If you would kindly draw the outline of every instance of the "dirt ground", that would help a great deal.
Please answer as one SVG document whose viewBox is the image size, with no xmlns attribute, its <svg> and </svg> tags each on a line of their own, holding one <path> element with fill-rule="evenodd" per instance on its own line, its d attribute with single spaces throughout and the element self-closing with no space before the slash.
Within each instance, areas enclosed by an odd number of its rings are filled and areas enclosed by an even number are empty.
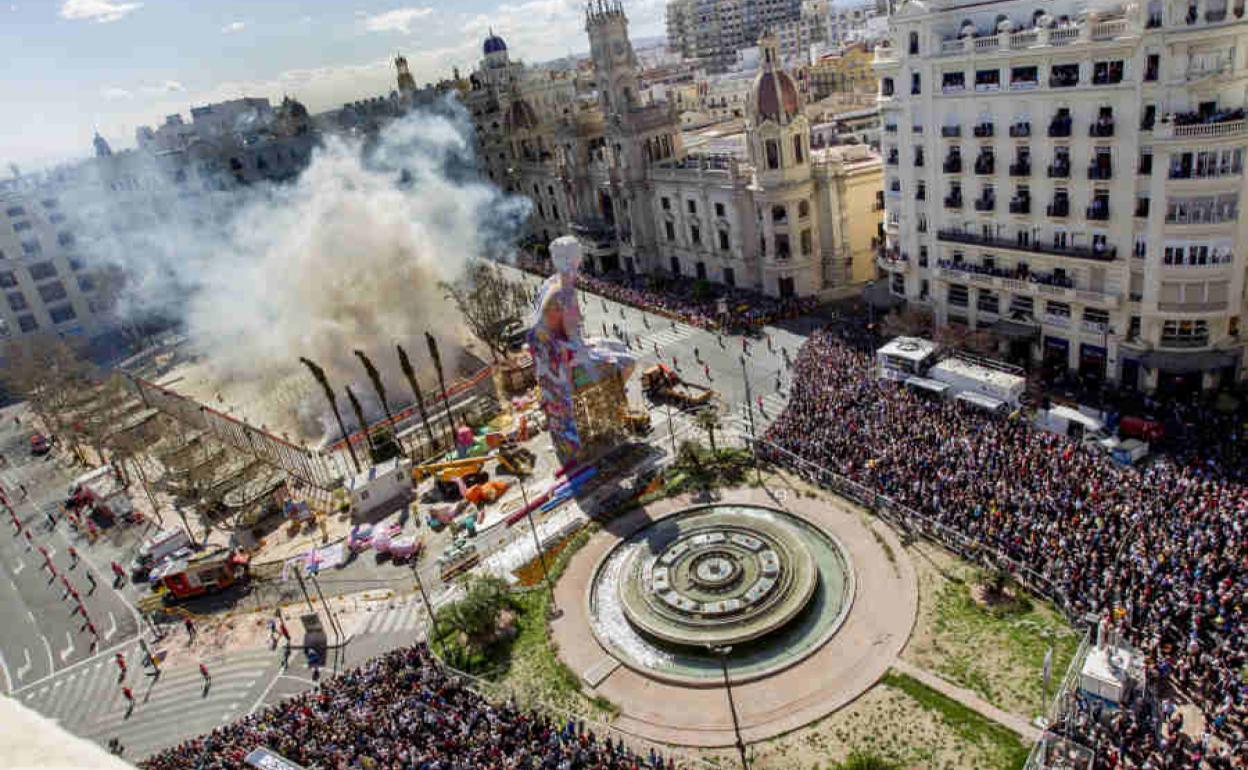
<svg viewBox="0 0 1248 770">
<path fill-rule="evenodd" d="M 996 766 L 996 761 L 990 749 L 962 736 L 936 712 L 926 708 L 900 690 L 880 683 L 847 707 L 820 721 L 787 735 L 750 747 L 751 765 L 776 770 L 822 770 L 846 758 L 852 751 L 871 751 L 901 762 L 906 766 L 934 770 L 985 770 Z M 707 753 L 706 757 L 721 760 L 724 767 L 735 766 L 733 754 L 721 751 Z"/>
</svg>

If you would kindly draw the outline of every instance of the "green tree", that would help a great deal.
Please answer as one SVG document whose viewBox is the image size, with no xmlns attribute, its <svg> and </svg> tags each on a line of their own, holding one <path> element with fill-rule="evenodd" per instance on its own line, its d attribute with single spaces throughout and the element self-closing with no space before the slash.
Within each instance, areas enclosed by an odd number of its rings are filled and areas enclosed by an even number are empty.
<svg viewBox="0 0 1248 770">
<path fill-rule="evenodd" d="M 721 427 L 720 420 L 720 416 L 717 409 L 712 405 L 697 410 L 694 416 L 695 423 L 707 434 L 713 458 L 718 456 L 718 451 L 715 438 L 716 431 Z"/>
<path fill-rule="evenodd" d="M 902 765 L 879 754 L 858 750 L 854 750 L 845 760 L 834 765 L 832 770 L 901 770 Z"/>
<path fill-rule="evenodd" d="M 438 613 L 438 625 L 450 628 L 459 633 L 464 645 L 481 652 L 496 640 L 498 634 L 500 615 L 510 604 L 507 582 L 495 576 L 476 576 L 467 583 L 465 597 L 443 607 Z"/>
</svg>

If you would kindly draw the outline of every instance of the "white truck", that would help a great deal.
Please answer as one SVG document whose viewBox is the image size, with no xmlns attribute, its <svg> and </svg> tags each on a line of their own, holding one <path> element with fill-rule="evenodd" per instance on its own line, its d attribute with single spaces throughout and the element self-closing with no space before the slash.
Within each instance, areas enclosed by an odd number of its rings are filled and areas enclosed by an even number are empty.
<svg viewBox="0 0 1248 770">
<path fill-rule="evenodd" d="M 1004 368 L 997 368 L 989 363 L 953 356 L 944 359 L 932 366 L 924 376 L 929 379 L 947 384 L 953 397 L 980 408 L 995 412 L 1018 408 L 1026 389 L 1026 379 L 1020 374 L 1013 373 Z"/>
</svg>

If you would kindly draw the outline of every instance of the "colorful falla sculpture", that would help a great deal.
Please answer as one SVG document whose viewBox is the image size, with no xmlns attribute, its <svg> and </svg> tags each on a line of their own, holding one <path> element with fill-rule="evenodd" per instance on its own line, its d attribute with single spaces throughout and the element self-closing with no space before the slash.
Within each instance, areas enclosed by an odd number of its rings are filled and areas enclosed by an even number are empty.
<svg viewBox="0 0 1248 770">
<path fill-rule="evenodd" d="M 578 422 L 577 396 L 594 386 L 612 381 L 620 386 L 619 401 L 613 406 L 623 411 L 623 384 L 632 373 L 636 359 L 621 341 L 601 338 L 584 339 L 581 335 L 582 319 L 576 295 L 576 278 L 582 259 L 582 247 L 575 237 L 563 236 L 550 243 L 550 254 L 557 272 L 544 282 L 538 294 L 530 324 L 529 340 L 543 407 L 557 454 L 565 462 L 584 459 L 585 445 L 590 437 Z M 592 420 L 596 425 L 617 420 L 610 416 Z M 581 419 L 589 417 L 581 409 Z"/>
</svg>

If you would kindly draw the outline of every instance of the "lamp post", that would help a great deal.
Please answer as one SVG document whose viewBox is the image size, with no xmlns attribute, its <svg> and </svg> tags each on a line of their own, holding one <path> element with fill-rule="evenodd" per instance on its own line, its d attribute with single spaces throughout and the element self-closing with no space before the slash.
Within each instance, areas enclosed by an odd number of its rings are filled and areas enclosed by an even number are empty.
<svg viewBox="0 0 1248 770">
<path fill-rule="evenodd" d="M 748 770 L 748 762 L 746 752 L 746 748 L 741 735 L 729 673 L 727 660 L 732 651 L 732 646 L 716 646 L 708 644 L 707 651 L 719 659 L 728 700 L 735 738 L 735 743 L 740 759 L 742 770 Z"/>
<path fill-rule="evenodd" d="M 432 628 L 434 635 L 436 641 L 441 641 L 442 636 L 431 605 L 418 569 L 418 559 L 413 556 L 412 563 L 412 569 L 415 580 L 429 619 L 429 624 Z"/>
<path fill-rule="evenodd" d="M 530 527 L 536 553 L 542 568 L 543 578 L 550 597 L 551 608 L 550 613 L 551 617 L 558 617 L 559 612 L 550 578 L 546 560 L 536 528 L 531 509 L 528 503 L 527 494 L 523 479 L 520 479 L 520 489 L 522 497 L 522 502 L 526 509 L 526 515 Z"/>
</svg>

